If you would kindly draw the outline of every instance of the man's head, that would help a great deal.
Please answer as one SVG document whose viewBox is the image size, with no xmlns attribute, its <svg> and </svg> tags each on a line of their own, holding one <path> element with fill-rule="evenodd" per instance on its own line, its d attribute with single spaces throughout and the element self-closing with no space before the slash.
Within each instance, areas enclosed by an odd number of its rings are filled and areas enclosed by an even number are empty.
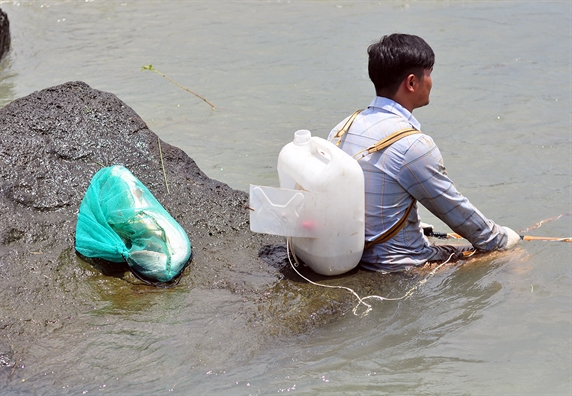
<svg viewBox="0 0 572 396">
<path fill-rule="evenodd" d="M 392 34 L 383 37 L 377 42 L 368 47 L 369 62 L 368 69 L 370 78 L 374 84 L 377 95 L 392 98 L 397 94 L 405 79 L 407 86 L 421 83 L 427 75 L 433 68 L 435 56 L 430 46 L 421 37 L 405 34 Z M 413 107 L 419 107 L 428 103 L 429 92 L 427 92 L 427 102 Z M 427 90 L 427 80 L 425 86 L 420 88 Z"/>
</svg>

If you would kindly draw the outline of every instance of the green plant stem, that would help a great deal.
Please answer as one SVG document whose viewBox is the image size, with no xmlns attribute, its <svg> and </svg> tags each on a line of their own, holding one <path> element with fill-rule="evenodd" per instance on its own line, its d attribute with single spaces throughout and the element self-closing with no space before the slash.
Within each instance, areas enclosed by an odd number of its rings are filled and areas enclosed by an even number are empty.
<svg viewBox="0 0 572 396">
<path fill-rule="evenodd" d="M 169 188 L 166 175 L 163 158 L 160 140 L 159 136 L 158 139 L 158 145 L 160 156 L 161 163 L 164 179 L 168 195 L 169 194 L 170 194 Z"/>
<path fill-rule="evenodd" d="M 194 95 L 202 100 L 208 104 L 213 108 L 211 109 L 215 109 L 215 105 L 213 104 L 205 98 L 180 84 L 167 76 L 156 69 L 150 64 L 142 67 L 142 71 L 145 70 L 149 70 L 154 72 L 160 75 L 182 89 Z"/>
</svg>

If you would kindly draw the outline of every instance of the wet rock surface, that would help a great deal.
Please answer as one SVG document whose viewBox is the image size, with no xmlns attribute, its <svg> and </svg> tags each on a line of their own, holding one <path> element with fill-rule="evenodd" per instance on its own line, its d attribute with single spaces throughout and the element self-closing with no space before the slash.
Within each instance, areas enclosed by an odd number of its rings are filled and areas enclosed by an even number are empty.
<svg viewBox="0 0 572 396">
<path fill-rule="evenodd" d="M 81 82 L 71 82 L 37 92 L 13 102 L 0 110 L 0 322 L 0 370 L 10 371 L 17 359 L 26 360 L 26 346 L 72 323 L 81 312 L 92 309 L 94 300 L 127 295 L 132 299 L 152 288 L 141 284 L 124 266 L 102 262 L 87 263 L 78 257 L 73 246 L 78 208 L 92 176 L 103 166 L 123 164 L 147 186 L 152 193 L 188 233 L 193 249 L 193 261 L 185 271 L 178 289 L 209 288 L 237 294 L 246 302 L 242 308 L 244 320 L 269 336 L 303 332 L 336 319 L 350 310 L 356 301 L 349 293 L 336 289 L 323 289 L 304 282 L 289 266 L 283 238 L 250 233 L 247 193 L 234 190 L 225 184 L 208 178 L 183 151 L 164 142 L 160 143 L 170 194 L 165 185 L 157 136 L 134 111 L 114 95 L 96 90 Z M 330 284 L 342 283 L 361 293 L 374 293 L 392 279 L 356 270 L 346 276 L 326 279 L 302 268 L 305 276 Z"/>
</svg>

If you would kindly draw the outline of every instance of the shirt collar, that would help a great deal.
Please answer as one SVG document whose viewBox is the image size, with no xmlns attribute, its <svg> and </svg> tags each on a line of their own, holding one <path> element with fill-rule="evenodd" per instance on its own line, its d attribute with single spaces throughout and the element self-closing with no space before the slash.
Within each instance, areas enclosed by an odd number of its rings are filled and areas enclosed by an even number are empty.
<svg viewBox="0 0 572 396">
<path fill-rule="evenodd" d="M 390 99 L 384 97 L 376 96 L 373 100 L 369 106 L 369 108 L 378 108 L 390 113 L 397 115 L 399 117 L 403 118 L 412 125 L 413 128 L 420 130 L 420 124 L 412 114 L 408 110 L 398 103 Z"/>
</svg>

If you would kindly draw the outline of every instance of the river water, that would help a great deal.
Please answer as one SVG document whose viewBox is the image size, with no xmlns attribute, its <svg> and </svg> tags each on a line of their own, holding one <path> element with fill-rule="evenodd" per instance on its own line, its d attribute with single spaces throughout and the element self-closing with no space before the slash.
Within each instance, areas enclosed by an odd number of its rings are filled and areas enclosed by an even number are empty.
<svg viewBox="0 0 572 396">
<path fill-rule="evenodd" d="M 367 76 L 366 47 L 385 33 L 406 32 L 423 36 L 436 52 L 431 105 L 414 111 L 425 133 L 431 134 L 443 153 L 450 177 L 481 211 L 499 223 L 521 231 L 544 219 L 571 212 L 571 3 L 567 1 L 518 2 L 444 1 L 427 2 L 267 1 L 0 1 L 11 22 L 12 50 L 0 65 L 0 106 L 40 89 L 74 80 L 85 81 L 94 88 L 112 92 L 132 107 L 162 139 L 185 150 L 208 176 L 247 192 L 249 184 L 277 185 L 276 160 L 280 148 L 289 142 L 297 129 L 308 129 L 321 138 L 343 117 L 369 104 L 374 90 Z M 47 335 L 41 345 L 30 346 L 27 352 L 39 364 L 19 370 L 21 383 L 10 382 L 9 394 L 346 394 L 525 394 L 568 395 L 572 392 L 571 247 L 567 243 L 525 242 L 512 254 L 496 256 L 480 264 L 440 271 L 406 300 L 377 303 L 367 317 L 348 315 L 307 333 L 277 336 L 268 343 L 233 325 L 232 314 L 241 302 L 230 296 L 195 290 L 191 299 L 183 287 L 164 292 L 160 300 L 143 294 L 138 303 L 122 303 L 120 297 L 81 316 L 78 321 Z M 564 216 L 529 232 L 535 235 L 572 237 L 571 216 Z M 142 66 L 149 65 L 214 103 L 216 109 L 152 71 L 141 71 Z M 445 226 L 425 211 L 422 218 L 445 232 Z"/>
</svg>

